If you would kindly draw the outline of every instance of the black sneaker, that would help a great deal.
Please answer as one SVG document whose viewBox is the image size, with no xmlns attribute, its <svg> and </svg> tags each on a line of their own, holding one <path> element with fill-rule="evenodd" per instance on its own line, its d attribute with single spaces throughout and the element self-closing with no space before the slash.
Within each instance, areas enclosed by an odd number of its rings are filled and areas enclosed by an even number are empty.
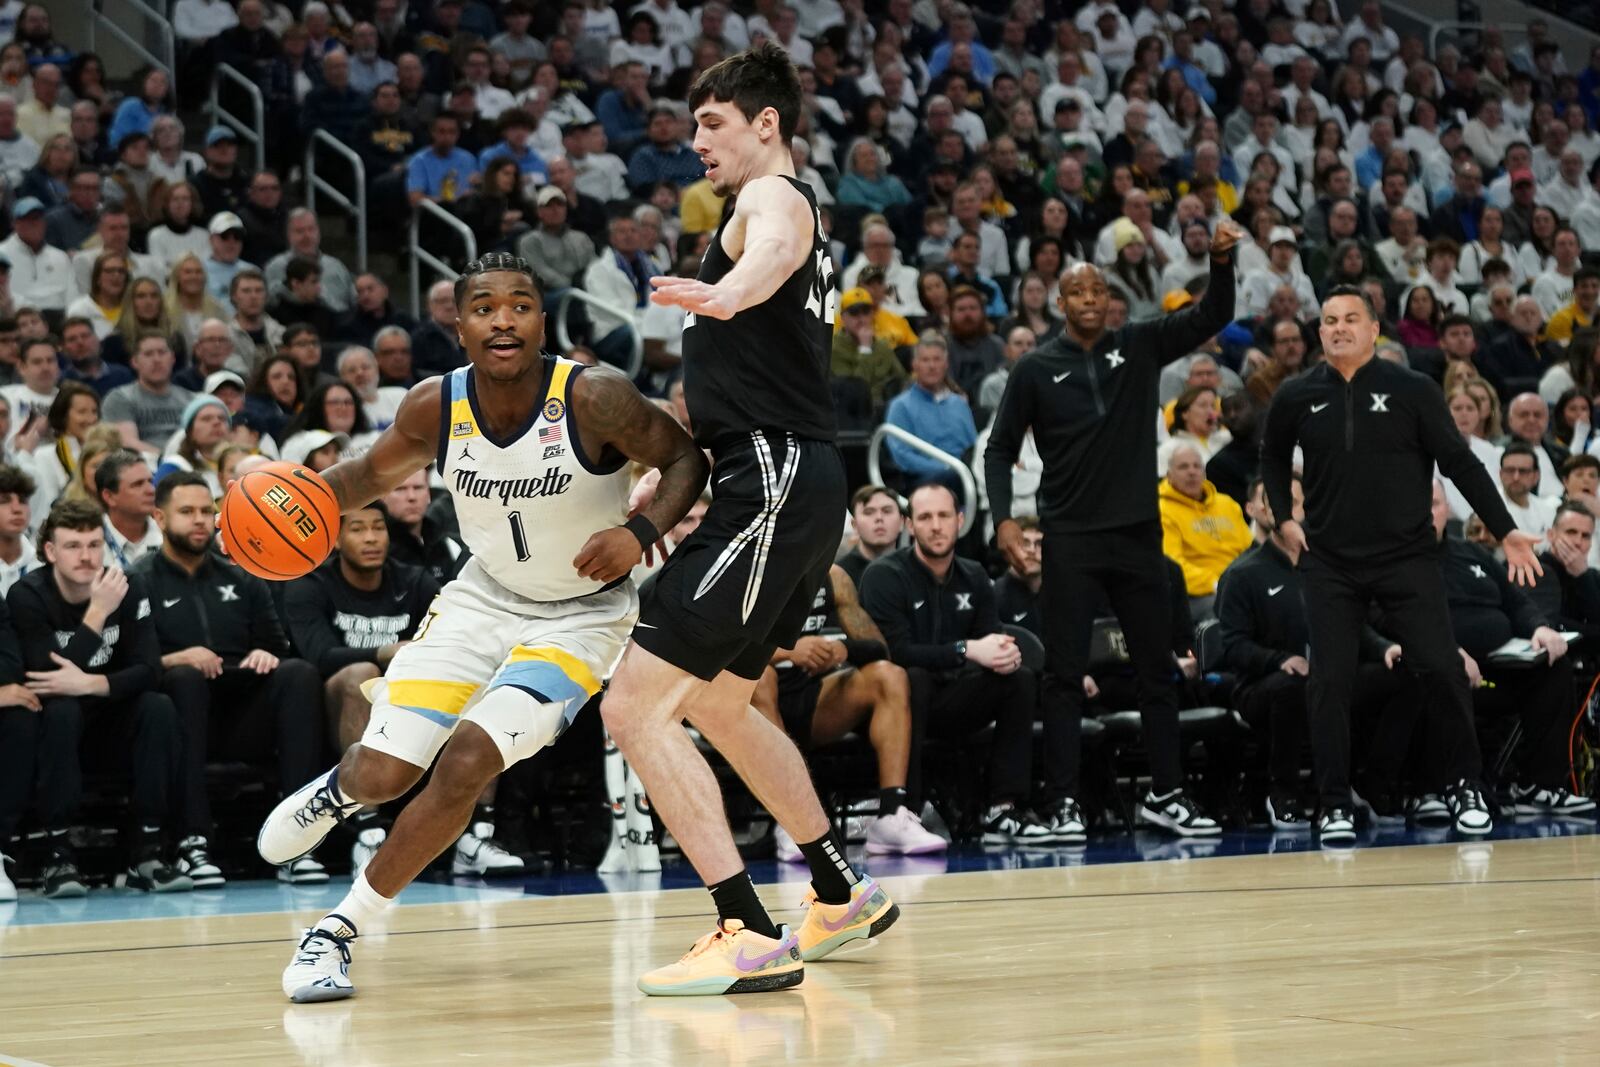
<svg viewBox="0 0 1600 1067">
<path fill-rule="evenodd" d="M 1492 815 L 1482 791 L 1474 784 L 1462 779 L 1449 789 L 1446 798 L 1450 814 L 1454 821 L 1454 829 L 1459 833 L 1477 836 L 1486 835 L 1494 829 Z"/>
<path fill-rule="evenodd" d="M 187 892 L 196 887 L 193 879 L 188 875 L 165 863 L 153 852 L 142 852 L 124 874 L 117 878 L 118 886 L 156 893 Z"/>
<path fill-rule="evenodd" d="M 1152 792 L 1146 793 L 1137 811 L 1137 816 L 1140 821 L 1164 828 L 1181 836 L 1211 836 L 1221 834 L 1221 829 L 1217 822 L 1205 814 L 1196 801 L 1179 788 L 1159 797 Z"/>
<path fill-rule="evenodd" d="M 1566 815 L 1587 813 L 1595 810 L 1596 802 L 1591 798 L 1575 795 L 1564 787 L 1549 789 L 1537 786 L 1520 786 L 1513 785 L 1511 791 L 1515 812 L 1519 814 L 1541 814 Z"/>
<path fill-rule="evenodd" d="M 208 844 L 206 837 L 193 835 L 178 843 L 176 871 L 192 879 L 194 888 L 222 888 L 225 884 L 225 878 L 220 869 L 209 857 Z"/>
<path fill-rule="evenodd" d="M 50 857 L 41 871 L 41 895 L 48 899 L 66 899 L 81 898 L 87 895 L 87 889 L 73 855 L 67 848 L 59 846 L 52 850 Z"/>
<path fill-rule="evenodd" d="M 982 838 L 983 844 L 1046 844 L 1052 841 L 1051 830 L 1030 811 L 1008 804 L 992 806 L 986 814 Z"/>
<path fill-rule="evenodd" d="M 1347 848 L 1354 845 L 1356 838 L 1355 823 L 1351 811 L 1345 808 L 1332 808 L 1324 811 L 1318 821 L 1318 833 L 1320 845 L 1325 848 Z"/>
<path fill-rule="evenodd" d="M 1086 827 L 1083 814 L 1077 801 L 1071 798 L 1063 798 L 1052 807 L 1041 820 L 1046 825 L 1049 832 L 1047 839 L 1050 843 L 1070 845 L 1080 845 L 1086 843 Z"/>
</svg>

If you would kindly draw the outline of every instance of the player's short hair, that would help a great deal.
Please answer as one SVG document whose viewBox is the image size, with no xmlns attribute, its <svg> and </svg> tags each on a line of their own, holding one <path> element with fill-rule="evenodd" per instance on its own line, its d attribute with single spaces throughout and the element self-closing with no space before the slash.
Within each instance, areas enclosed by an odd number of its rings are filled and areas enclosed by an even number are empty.
<svg viewBox="0 0 1600 1067">
<path fill-rule="evenodd" d="M 193 470 L 176 470 L 164 476 L 156 486 L 154 504 L 157 509 L 165 509 L 175 489 L 187 486 L 198 486 L 210 492 L 209 484 L 203 475 Z"/>
<path fill-rule="evenodd" d="M 1450 328 L 1460 326 L 1467 326 L 1470 330 L 1473 326 L 1472 320 L 1466 316 L 1458 313 L 1451 313 L 1440 320 L 1438 327 L 1438 332 L 1441 337 Z M 1600 271 L 1595 275 L 1600 278 Z"/>
<path fill-rule="evenodd" d="M 751 123 L 767 107 L 775 108 L 779 117 L 779 134 L 786 146 L 794 136 L 801 110 L 801 87 L 798 73 L 787 52 L 768 39 L 723 60 L 702 73 L 691 86 L 688 102 L 692 112 L 709 100 L 732 103 Z"/>
<path fill-rule="evenodd" d="M 1378 317 L 1376 308 L 1369 293 L 1363 288 L 1347 284 L 1341 284 L 1330 289 L 1323 301 L 1325 307 L 1327 302 L 1337 297 L 1353 297 L 1359 300 L 1365 308 L 1370 319 L 1376 321 Z"/>
<path fill-rule="evenodd" d="M 454 285 L 454 301 L 459 309 L 464 301 L 473 279 L 480 274 L 495 272 L 512 272 L 522 274 L 528 278 L 532 289 L 543 305 L 544 294 L 538 279 L 531 266 L 526 259 L 508 252 L 489 252 L 468 263 Z"/>
<path fill-rule="evenodd" d="M 26 501 L 33 495 L 37 487 L 33 479 L 19 468 L 9 464 L 0 464 L 0 496 L 14 494 Z"/>
<path fill-rule="evenodd" d="M 45 555 L 45 546 L 53 540 L 53 535 L 57 530 L 80 531 L 92 531 L 101 529 L 103 512 L 93 502 L 63 498 L 53 504 L 40 527 L 37 554 L 40 562 L 48 562 Z"/>
<path fill-rule="evenodd" d="M 288 262 L 285 269 L 285 280 L 289 283 L 301 282 L 315 278 L 320 279 L 322 272 L 320 262 L 310 257 L 296 255 L 292 257 Z"/>
<path fill-rule="evenodd" d="M 1575 514 L 1588 517 L 1593 523 L 1596 518 L 1594 511 L 1586 504 L 1579 500 L 1569 498 L 1562 501 L 1557 507 L 1553 521 L 1559 521 L 1563 514 Z"/>
</svg>

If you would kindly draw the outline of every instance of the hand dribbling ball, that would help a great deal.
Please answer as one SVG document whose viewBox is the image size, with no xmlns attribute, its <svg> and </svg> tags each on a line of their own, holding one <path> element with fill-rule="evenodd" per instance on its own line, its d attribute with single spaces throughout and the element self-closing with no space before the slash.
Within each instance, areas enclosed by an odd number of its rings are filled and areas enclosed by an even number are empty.
<svg viewBox="0 0 1600 1067">
<path fill-rule="evenodd" d="M 333 491 L 320 475 L 306 467 L 279 461 L 251 471 L 227 488 L 219 516 L 219 530 L 228 556 L 249 573 L 266 580 L 285 581 L 304 576 L 321 564 L 335 546 L 340 528 L 340 513 Z"/>
</svg>

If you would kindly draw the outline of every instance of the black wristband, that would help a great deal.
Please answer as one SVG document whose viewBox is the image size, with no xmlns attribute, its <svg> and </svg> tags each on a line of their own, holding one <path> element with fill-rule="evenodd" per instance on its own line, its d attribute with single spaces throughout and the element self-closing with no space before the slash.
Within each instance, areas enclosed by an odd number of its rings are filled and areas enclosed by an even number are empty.
<svg viewBox="0 0 1600 1067">
<path fill-rule="evenodd" d="M 625 525 L 626 529 L 638 539 L 642 550 L 650 551 L 660 539 L 661 535 L 653 523 L 641 513 L 629 519 Z"/>
</svg>

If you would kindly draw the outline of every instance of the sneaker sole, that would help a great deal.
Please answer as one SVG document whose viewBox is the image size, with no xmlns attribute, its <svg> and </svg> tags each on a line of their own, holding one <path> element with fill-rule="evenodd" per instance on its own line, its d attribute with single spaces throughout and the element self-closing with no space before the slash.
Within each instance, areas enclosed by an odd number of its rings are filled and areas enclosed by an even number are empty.
<svg viewBox="0 0 1600 1067">
<path fill-rule="evenodd" d="M 87 896 L 88 890 L 83 884 L 75 882 L 57 888 L 55 891 L 42 894 L 45 899 L 57 900 L 70 899 L 79 899 Z M 15 895 L 10 899 L 15 900 Z"/>
<path fill-rule="evenodd" d="M 1461 825 L 1458 821 L 1453 827 L 1456 832 L 1470 836 L 1484 836 L 1492 833 L 1493 829 L 1492 823 L 1486 826 L 1480 828 L 1468 827 Z"/>
<path fill-rule="evenodd" d="M 641 979 L 638 984 L 640 991 L 651 996 L 709 996 L 778 991 L 800 985 L 804 979 L 803 963 L 777 973 L 733 980 L 723 977 L 716 977 L 668 986 L 651 986 Z"/>
<path fill-rule="evenodd" d="M 808 951 L 802 950 L 802 962 L 818 962 L 853 941 L 873 939 L 885 932 L 897 921 L 900 915 L 898 905 L 891 902 L 888 909 L 874 918 L 866 928 L 854 927 L 841 932 L 815 945 Z"/>
<path fill-rule="evenodd" d="M 224 875 L 219 874 L 214 876 L 205 876 L 197 877 L 190 875 L 193 882 L 193 888 L 200 889 L 223 888 L 227 884 Z"/>
<path fill-rule="evenodd" d="M 356 991 L 354 987 L 331 987 L 318 985 L 299 988 L 287 998 L 292 1002 L 299 1004 L 333 1001 L 351 998 L 355 995 Z"/>
<path fill-rule="evenodd" d="M 948 851 L 949 844 L 941 840 L 935 843 L 907 848 L 899 848 L 869 841 L 865 846 L 867 853 L 877 855 L 923 855 Z"/>
<path fill-rule="evenodd" d="M 315 874 L 284 877 L 278 877 L 279 884 L 292 885 L 317 885 L 326 884 L 329 880 L 329 875 L 325 872 Z"/>
<path fill-rule="evenodd" d="M 1166 815 L 1141 806 L 1137 814 L 1139 819 L 1185 837 L 1208 836 L 1217 836 L 1221 834 L 1221 827 L 1199 828 L 1184 827 L 1175 820 Z"/>
</svg>

